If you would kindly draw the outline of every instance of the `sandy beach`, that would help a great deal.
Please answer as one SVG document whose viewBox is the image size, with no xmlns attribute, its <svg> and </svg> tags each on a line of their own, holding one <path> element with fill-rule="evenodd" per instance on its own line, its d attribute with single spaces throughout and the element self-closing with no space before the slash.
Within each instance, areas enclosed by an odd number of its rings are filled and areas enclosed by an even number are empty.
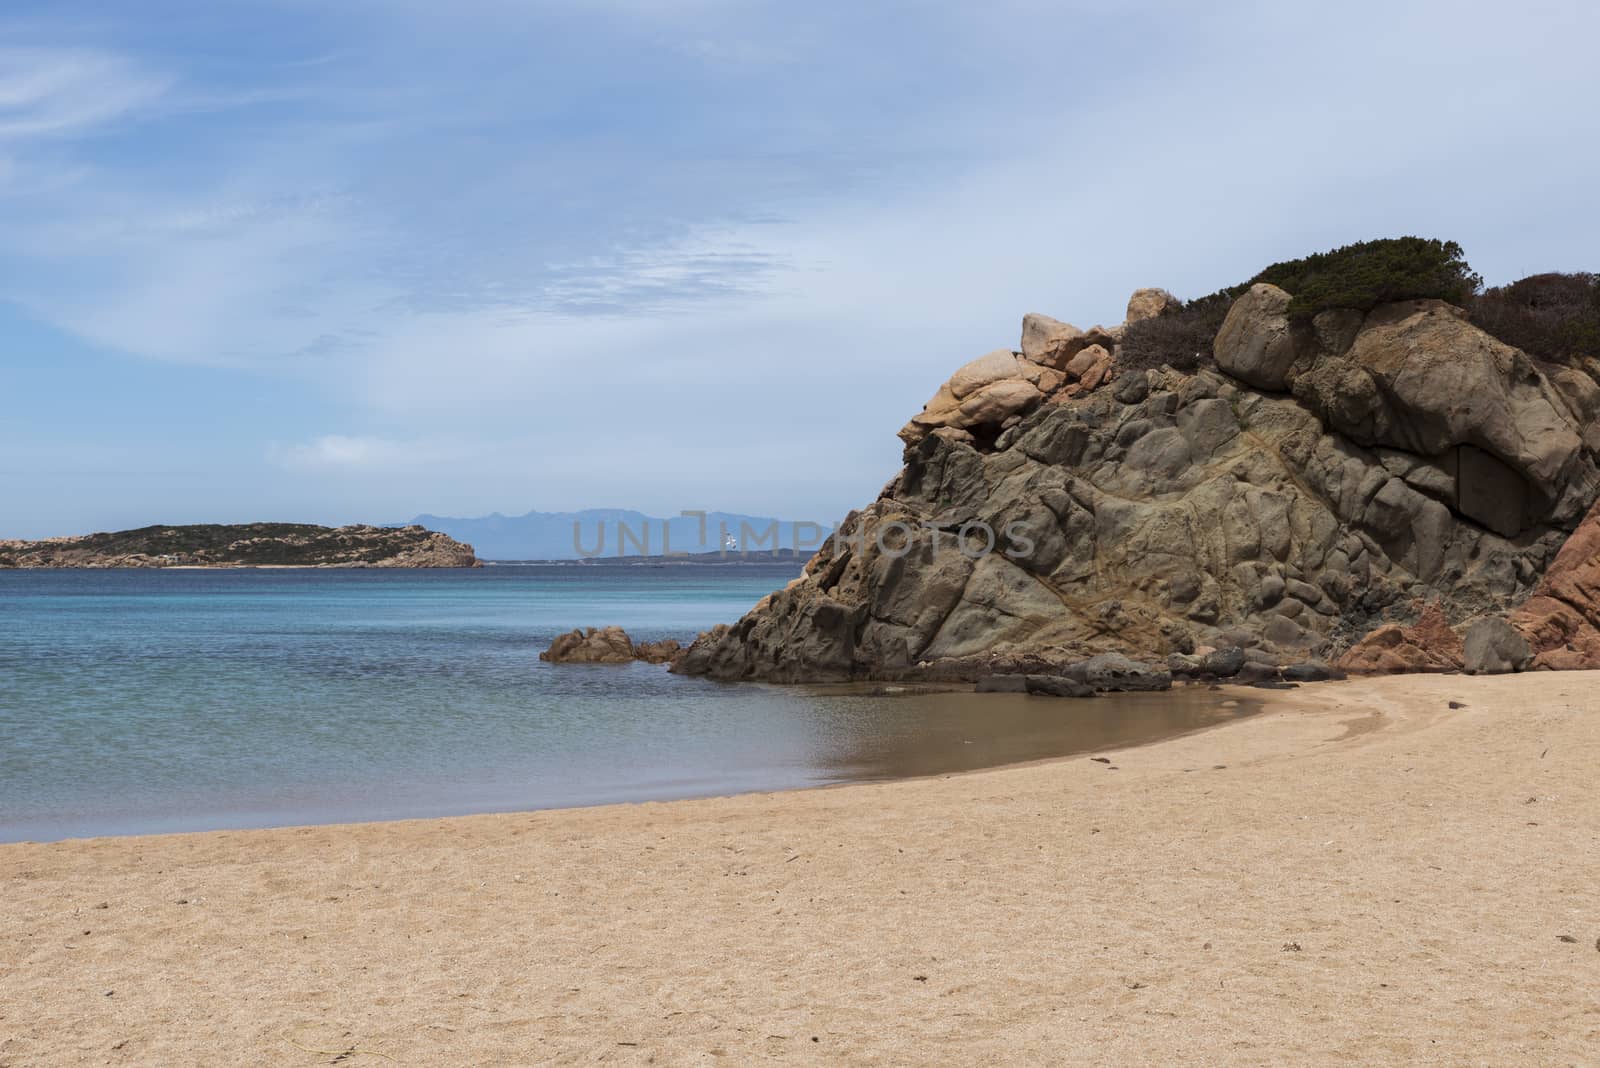
<svg viewBox="0 0 1600 1068">
<path fill-rule="evenodd" d="M 747 1063 L 1419 1064 L 1594 1064 L 1600 1057 L 1600 731 L 1592 672 L 1493 678 L 1401 677 L 1314 686 L 1273 696 L 1264 715 L 1151 746 L 952 777 L 721 799 L 427 821 L 0 846 L 0 1065 Z"/>
</svg>

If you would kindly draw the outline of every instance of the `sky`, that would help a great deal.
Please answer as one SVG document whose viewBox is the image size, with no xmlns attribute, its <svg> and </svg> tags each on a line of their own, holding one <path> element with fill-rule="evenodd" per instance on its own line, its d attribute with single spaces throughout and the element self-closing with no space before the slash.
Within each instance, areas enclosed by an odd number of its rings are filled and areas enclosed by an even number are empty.
<svg viewBox="0 0 1600 1068">
<path fill-rule="evenodd" d="M 1132 289 L 1159 285 L 1190 298 L 1248 278 L 1266 264 L 1362 239 L 1411 233 L 1457 240 L 1491 284 L 1546 270 L 1600 269 L 1600 142 L 1594 135 L 1600 7 L 1584 2 L 1213 3 L 995 0 L 984 4 L 730 0 L 340 0 L 144 0 L 140 3 L 8 0 L 0 9 L 0 537 L 35 537 L 164 523 L 272 520 L 334 523 L 620 506 L 662 515 L 700 508 L 830 521 L 871 500 L 900 465 L 897 431 L 961 362 L 1017 342 L 1022 314 L 1038 310 L 1083 326 L 1119 322 Z"/>
</svg>

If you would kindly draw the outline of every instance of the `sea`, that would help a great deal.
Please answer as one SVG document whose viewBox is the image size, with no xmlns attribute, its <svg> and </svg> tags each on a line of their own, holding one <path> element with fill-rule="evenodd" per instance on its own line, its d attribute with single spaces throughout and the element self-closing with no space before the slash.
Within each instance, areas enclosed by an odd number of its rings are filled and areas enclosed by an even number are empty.
<svg viewBox="0 0 1600 1068">
<path fill-rule="evenodd" d="M 635 565 L 589 563 L 452 570 L 110 570 L 0 571 L 0 842 L 408 818 L 672 799 L 942 774 L 1154 740 L 1249 713 L 1205 690 L 1075 701 L 1004 695 L 897 693 L 891 688 L 730 684 L 672 675 L 661 665 L 552 665 L 537 658 L 555 636 L 577 626 L 622 625 L 636 639 L 689 638 L 719 622 L 730 622 L 799 572 L 793 564 L 750 563 Z"/>
</svg>

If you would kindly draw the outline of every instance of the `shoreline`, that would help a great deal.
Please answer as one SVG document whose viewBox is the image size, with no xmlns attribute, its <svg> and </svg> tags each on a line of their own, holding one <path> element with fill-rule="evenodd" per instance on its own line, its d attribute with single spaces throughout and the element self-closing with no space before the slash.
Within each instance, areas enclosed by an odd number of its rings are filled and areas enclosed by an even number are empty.
<svg viewBox="0 0 1600 1068">
<path fill-rule="evenodd" d="M 412 1064 L 514 1064 L 545 1060 L 760 1059 L 815 1051 L 831 1061 L 1056 1061 L 1256 1063 L 1581 1063 L 1600 1036 L 1593 986 L 1600 973 L 1600 857 L 1594 847 L 1600 804 L 1590 782 L 1600 751 L 1594 672 L 1499 676 L 1391 676 L 1266 693 L 1261 713 L 1146 745 L 986 770 L 777 793 L 380 823 L 0 845 L 8 905 L 0 924 L 10 966 L 0 972 L 0 1063 L 317 1063 L 294 1045 L 375 1051 Z"/>
<path fill-rule="evenodd" d="M 559 567 L 638 567 L 645 568 L 689 566 L 722 567 L 756 566 L 777 568 L 804 565 L 805 558 L 774 560 L 753 558 L 732 560 L 657 560 L 650 558 L 619 557 L 593 561 L 581 560 L 501 561 L 480 560 L 473 564 L 445 565 L 391 565 L 360 563 L 302 564 L 197 564 L 130 566 L 66 565 L 0 567 L 0 572 L 77 571 L 182 571 L 205 570 L 475 570 L 488 568 Z"/>
<path fill-rule="evenodd" d="M 339 816 L 263 821 L 260 809 L 220 809 L 237 822 L 216 822 L 209 826 L 175 826 L 181 818 L 171 813 L 148 813 L 141 829 L 15 837 L 16 829 L 0 821 L 0 848 L 10 845 L 45 845 L 135 838 L 282 831 L 457 819 L 725 799 L 945 778 L 1051 763 L 1086 756 L 1101 749 L 1121 751 L 1140 748 L 1210 730 L 1259 714 L 1265 705 L 1260 689 L 1240 686 L 1205 687 L 1184 685 L 1161 693 L 1109 693 L 1098 695 L 1092 702 L 1006 693 L 976 693 L 968 683 L 829 683 L 783 684 L 758 682 L 717 684 L 821 697 L 875 697 L 894 702 L 923 702 L 918 709 L 930 718 L 950 715 L 949 702 L 970 703 L 986 718 L 1003 721 L 1020 709 L 1041 716 L 1054 710 L 1064 719 L 1089 713 L 1116 718 L 1126 737 L 1091 741 L 1076 735 L 1062 747 L 1051 745 L 1033 755 L 1010 757 L 971 756 L 961 749 L 958 761 L 946 743 L 933 745 L 946 764 L 975 759 L 976 764 L 923 771 L 846 774 L 844 765 L 833 767 L 832 776 L 805 783 L 779 783 L 734 787 L 712 785 L 651 797 L 640 789 L 619 787 L 619 795 L 607 800 L 572 800 L 541 804 L 503 802 L 476 809 L 449 811 L 453 802 L 441 798 L 442 811 Z M 1194 722 L 1148 726 L 1142 722 L 1153 708 L 1166 707 L 1172 716 L 1192 718 Z M 983 721 L 980 717 L 966 726 L 977 727 Z M 597 665 L 602 671 L 617 665 Z"/>
<path fill-rule="evenodd" d="M 148 572 L 153 571 L 269 570 L 476 570 L 483 564 L 441 566 L 437 565 L 388 565 L 357 563 L 291 565 L 283 564 L 254 564 L 168 565 L 133 566 L 63 565 L 12 567 L 0 568 L 0 574 L 7 572 L 124 571 Z"/>
</svg>

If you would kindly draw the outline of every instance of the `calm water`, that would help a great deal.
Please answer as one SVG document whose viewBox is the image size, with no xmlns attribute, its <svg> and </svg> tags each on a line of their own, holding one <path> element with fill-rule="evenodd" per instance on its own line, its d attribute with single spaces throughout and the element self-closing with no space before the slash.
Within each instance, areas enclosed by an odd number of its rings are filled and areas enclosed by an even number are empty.
<svg viewBox="0 0 1600 1068">
<path fill-rule="evenodd" d="M 1074 702 L 951 694 L 887 697 L 687 680 L 656 666 L 552 666 L 536 659 L 554 635 L 578 625 L 621 624 L 637 639 L 687 638 L 717 622 L 730 621 L 796 573 L 790 566 L 492 567 L 469 571 L 0 571 L 0 841 L 439 815 L 705 795 L 953 771 L 1152 739 L 1240 714 L 1204 692 Z"/>
</svg>

